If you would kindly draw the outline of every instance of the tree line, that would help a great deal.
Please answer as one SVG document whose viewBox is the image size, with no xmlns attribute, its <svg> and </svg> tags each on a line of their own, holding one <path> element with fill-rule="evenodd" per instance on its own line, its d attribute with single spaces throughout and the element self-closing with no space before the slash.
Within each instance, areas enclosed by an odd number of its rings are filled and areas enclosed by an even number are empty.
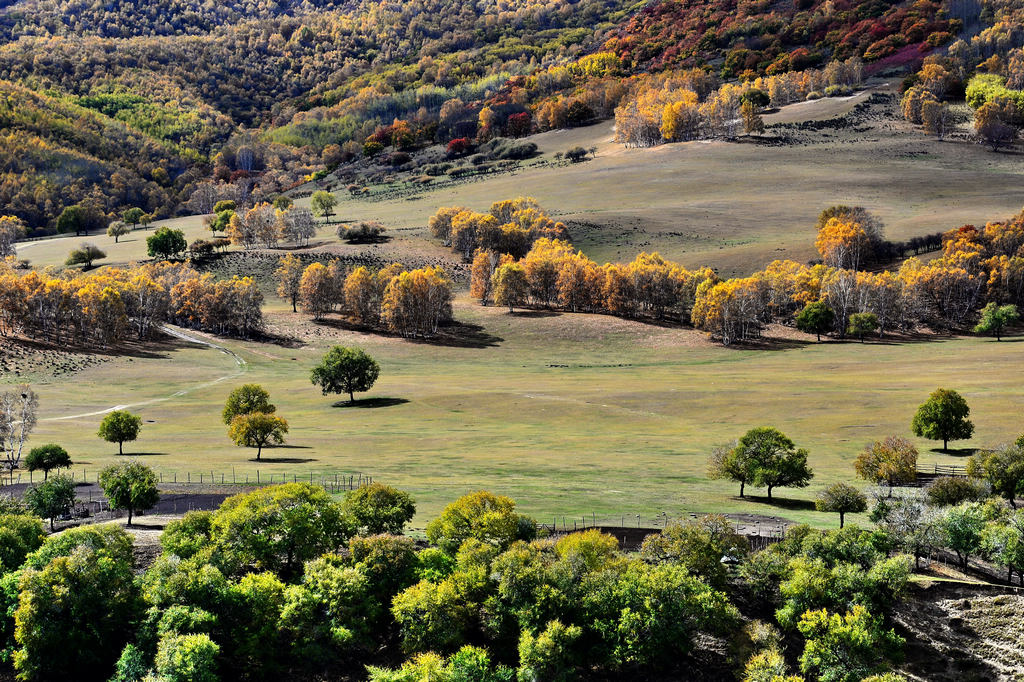
<svg viewBox="0 0 1024 682">
<path fill-rule="evenodd" d="M 203 274 L 184 263 L 159 262 L 124 268 L 109 268 L 90 274 L 69 270 L 56 275 L 37 271 L 21 272 L 0 263 L 0 336 L 18 334 L 59 344 L 95 344 L 106 348 L 131 339 L 147 339 L 159 325 L 166 322 L 215 333 L 249 337 L 263 330 L 262 295 L 253 278 L 236 276 L 218 281 L 212 274 Z"/>
<path fill-rule="evenodd" d="M 318 321 L 324 319 L 329 313 L 338 312 L 348 316 L 357 323 L 373 328 L 385 328 L 406 337 L 434 337 L 442 323 L 452 320 L 452 283 L 442 268 L 433 266 L 408 270 L 398 262 L 376 270 L 363 266 L 348 268 L 337 258 L 325 264 L 317 262 L 304 266 L 299 257 L 289 254 L 281 259 L 274 272 L 278 294 L 293 305 L 293 312 L 299 307 Z"/>
<path fill-rule="evenodd" d="M 952 328 L 964 327 L 987 302 L 1002 312 L 993 320 L 988 312 L 982 315 L 981 332 L 1000 331 L 1015 318 L 1014 309 L 1024 304 L 1024 213 L 979 228 L 968 224 L 934 237 L 919 238 L 918 244 L 942 243 L 942 257 L 926 262 L 912 256 L 896 270 L 865 271 L 862 266 L 903 247 L 884 240 L 880 221 L 861 207 L 833 206 L 818 216 L 816 245 L 823 262 L 809 266 L 790 261 L 774 261 L 752 276 L 722 280 L 709 267 L 692 271 L 654 254 L 641 253 L 632 263 L 598 265 L 562 239 L 539 238 L 521 259 L 494 249 L 477 249 L 472 261 L 471 294 L 486 305 L 492 302 L 514 308 L 530 304 L 588 312 L 605 312 L 626 317 L 669 316 L 711 333 L 725 344 L 758 337 L 765 326 L 774 321 L 792 322 L 810 333 L 831 333 L 838 337 L 913 330 L 921 321 Z M 451 209 L 441 209 L 432 221 L 441 222 Z"/>
</svg>

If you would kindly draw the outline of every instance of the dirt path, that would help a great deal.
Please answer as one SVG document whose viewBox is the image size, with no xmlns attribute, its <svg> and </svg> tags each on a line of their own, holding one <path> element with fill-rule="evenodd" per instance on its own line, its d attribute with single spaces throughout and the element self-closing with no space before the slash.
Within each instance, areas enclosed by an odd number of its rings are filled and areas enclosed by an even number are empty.
<svg viewBox="0 0 1024 682">
<path fill-rule="evenodd" d="M 248 370 L 248 363 L 236 353 L 230 349 L 203 338 L 169 325 L 162 325 L 161 330 L 168 335 L 187 342 L 206 346 L 228 355 L 235 361 L 236 371 L 213 380 L 193 385 L 175 392 L 169 396 L 132 403 L 116 405 L 102 410 L 58 417 L 45 418 L 39 421 L 61 421 L 96 416 L 119 410 L 165 402 L 200 389 L 206 388 L 242 375 Z"/>
</svg>

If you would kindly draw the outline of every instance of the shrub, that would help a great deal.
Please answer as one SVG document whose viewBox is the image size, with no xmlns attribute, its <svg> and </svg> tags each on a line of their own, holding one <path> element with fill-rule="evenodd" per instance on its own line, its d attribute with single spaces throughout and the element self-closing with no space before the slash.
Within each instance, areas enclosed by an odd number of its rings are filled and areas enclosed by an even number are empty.
<svg viewBox="0 0 1024 682">
<path fill-rule="evenodd" d="M 569 149 L 565 152 L 565 156 L 571 163 L 578 163 L 584 160 L 588 154 L 587 150 L 582 147 L 577 146 Z"/>
<path fill-rule="evenodd" d="M 818 91 L 812 91 L 807 94 L 806 99 L 807 101 L 822 99 L 822 93 Z"/>
<path fill-rule="evenodd" d="M 385 241 L 385 236 L 386 228 L 378 222 L 374 221 L 364 221 L 352 226 L 340 225 L 337 232 L 340 239 L 352 244 L 375 243 Z"/>
<path fill-rule="evenodd" d="M 941 477 L 934 480 L 927 488 L 927 494 L 930 502 L 936 506 L 954 506 L 965 502 L 982 500 L 986 497 L 985 492 L 975 483 L 967 478 L 959 477 Z"/>
<path fill-rule="evenodd" d="M 221 648 L 205 634 L 190 634 L 167 637 L 161 640 L 158 647 L 155 662 L 156 671 L 165 682 L 217 682 L 217 658 Z"/>
<path fill-rule="evenodd" d="M 852 93 L 852 88 L 844 85 L 831 85 L 826 88 L 824 92 L 824 97 L 836 97 L 848 95 Z"/>
</svg>

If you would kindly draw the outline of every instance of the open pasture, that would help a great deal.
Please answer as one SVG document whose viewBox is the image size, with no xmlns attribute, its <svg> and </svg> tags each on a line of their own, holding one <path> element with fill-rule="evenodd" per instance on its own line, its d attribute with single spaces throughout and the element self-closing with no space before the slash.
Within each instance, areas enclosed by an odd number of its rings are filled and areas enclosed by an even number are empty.
<svg viewBox="0 0 1024 682">
<path fill-rule="evenodd" d="M 824 483 L 853 479 L 852 460 L 867 441 L 893 433 L 907 435 L 914 408 L 937 386 L 956 388 L 969 400 L 977 427 L 975 439 L 952 447 L 992 446 L 1020 435 L 1024 388 L 1011 368 L 1020 365 L 1021 344 L 1014 340 L 959 338 L 884 343 L 828 342 L 817 344 L 800 336 L 765 349 L 726 349 L 710 343 L 701 333 L 592 315 L 534 312 L 512 315 L 459 298 L 455 313 L 462 326 L 448 330 L 443 345 L 363 334 L 333 320 L 318 325 L 278 307 L 268 316 L 274 332 L 292 337 L 291 347 L 217 339 L 245 362 L 212 348 L 175 342 L 149 357 L 122 358 L 85 368 L 72 376 L 38 382 L 41 421 L 31 441 L 64 443 L 81 469 L 93 472 L 116 459 L 116 447 L 95 437 L 102 409 L 125 404 L 145 420 L 139 440 L 125 448 L 162 472 L 261 474 L 365 473 L 413 492 L 419 503 L 418 527 L 461 493 L 483 488 L 512 496 L 539 519 L 595 513 L 607 517 L 721 511 L 772 514 L 829 525 L 837 519 L 812 511 L 809 502 Z M 809 489 L 777 491 L 777 505 L 737 498 L 737 485 L 705 479 L 707 453 L 753 426 L 776 425 L 809 451 L 816 478 Z M 263 383 L 291 427 L 286 446 L 265 451 L 262 464 L 250 460 L 255 453 L 231 445 L 219 413 L 229 389 L 243 382 Z M 341 396 L 323 396 L 308 380 L 309 369 L 332 344 L 361 345 L 381 362 L 382 375 L 362 406 L 346 407 Z M 963 462 L 962 456 L 933 453 L 934 443 L 920 440 L 921 462 Z"/>
</svg>

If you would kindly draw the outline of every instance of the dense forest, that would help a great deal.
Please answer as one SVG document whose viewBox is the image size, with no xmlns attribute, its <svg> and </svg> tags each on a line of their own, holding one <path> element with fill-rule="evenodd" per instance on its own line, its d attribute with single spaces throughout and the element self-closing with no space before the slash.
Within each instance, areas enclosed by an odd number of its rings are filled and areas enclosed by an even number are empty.
<svg viewBox="0 0 1024 682">
<path fill-rule="evenodd" d="M 0 148 L 0 202 L 38 234 L 52 229 L 63 207 L 79 203 L 97 229 L 126 207 L 137 206 L 158 218 L 199 207 L 187 204 L 201 182 L 242 185 L 232 198 L 265 200 L 335 167 L 393 146 L 402 150 L 464 138 L 518 137 L 539 130 L 577 125 L 609 116 L 635 88 L 636 78 L 678 69 L 698 69 L 715 83 L 775 76 L 850 59 L 863 59 L 868 75 L 883 68 L 913 66 L 969 32 L 976 62 L 1024 43 L 1015 2 L 889 3 L 873 0 L 799 0 L 793 4 L 726 0 L 592 0 L 463 4 L 445 0 L 329 2 L 234 2 L 213 4 L 182 0 L 94 4 L 73 0 L 21 0 L 0 8 L 0 132 L 7 140 Z"/>
</svg>

